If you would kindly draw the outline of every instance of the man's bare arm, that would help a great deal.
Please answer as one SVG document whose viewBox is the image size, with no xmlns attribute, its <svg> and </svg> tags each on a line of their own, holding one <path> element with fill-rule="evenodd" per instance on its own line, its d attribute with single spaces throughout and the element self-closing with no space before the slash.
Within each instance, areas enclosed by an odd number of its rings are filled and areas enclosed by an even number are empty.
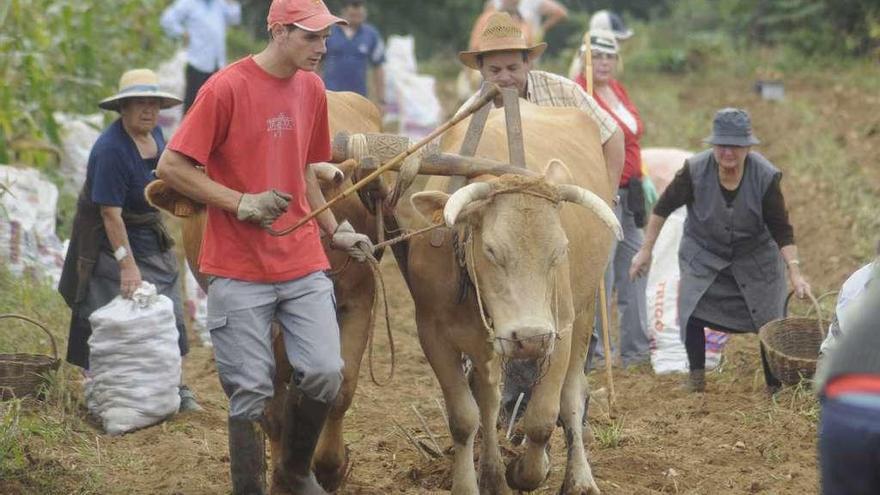
<svg viewBox="0 0 880 495">
<path fill-rule="evenodd" d="M 308 203 L 313 211 L 324 206 L 327 202 L 320 188 L 320 184 L 314 171 L 311 166 L 307 166 L 305 171 L 306 193 Z M 320 214 L 316 218 L 321 229 L 327 234 L 332 236 L 337 229 L 338 225 L 337 221 L 333 213 L 330 209 L 326 209 Z"/>
</svg>

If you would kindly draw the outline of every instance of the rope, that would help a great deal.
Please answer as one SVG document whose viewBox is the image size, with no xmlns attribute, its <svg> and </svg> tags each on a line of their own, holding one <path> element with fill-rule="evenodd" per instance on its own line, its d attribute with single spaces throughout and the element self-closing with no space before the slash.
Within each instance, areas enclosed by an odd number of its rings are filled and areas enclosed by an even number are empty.
<svg viewBox="0 0 880 495">
<path fill-rule="evenodd" d="M 444 222 L 443 223 L 433 224 L 427 227 L 406 233 L 402 235 L 374 245 L 374 249 L 380 249 L 394 245 L 412 238 L 426 233 L 445 226 Z"/>
<path fill-rule="evenodd" d="M 478 308 L 483 325 L 488 334 L 487 343 L 494 343 L 495 337 L 495 332 L 492 324 L 491 317 L 486 316 L 483 304 L 477 276 L 473 265 L 474 261 L 474 246 L 472 232 L 472 227 L 468 226 L 469 231 L 465 241 L 466 245 L 466 249 L 465 262 L 467 266 L 467 270 L 471 277 L 474 286 L 474 290 L 478 305 Z"/>
<path fill-rule="evenodd" d="M 327 273 L 329 277 L 337 277 L 346 271 L 349 266 L 351 262 L 351 257 L 347 257 L 346 260 L 341 267 L 331 270 Z"/>
<path fill-rule="evenodd" d="M 394 341 L 390 323 L 390 314 L 388 306 L 388 299 L 383 277 L 379 268 L 379 262 L 372 256 L 368 258 L 368 264 L 372 272 L 376 285 L 374 292 L 372 308 L 368 325 L 368 367 L 371 380 L 374 384 L 381 387 L 390 384 L 393 379 L 396 368 L 396 354 Z M 379 302 L 379 289 L 381 289 L 383 301 L 387 336 L 391 355 L 391 366 L 387 379 L 383 381 L 378 380 L 375 375 L 373 358 L 374 348 L 375 310 Z"/>
</svg>

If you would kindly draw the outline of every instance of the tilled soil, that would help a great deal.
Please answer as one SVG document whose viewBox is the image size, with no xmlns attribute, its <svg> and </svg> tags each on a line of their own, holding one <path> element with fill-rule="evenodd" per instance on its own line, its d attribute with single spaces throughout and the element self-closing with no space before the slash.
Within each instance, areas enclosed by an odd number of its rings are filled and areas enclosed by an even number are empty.
<svg viewBox="0 0 880 495">
<path fill-rule="evenodd" d="M 687 394 L 679 389 L 680 376 L 654 376 L 648 365 L 627 370 L 615 368 L 616 406 L 613 419 L 609 418 L 604 373 L 594 372 L 589 376 L 595 392 L 589 415 L 594 434 L 588 449 L 594 473 L 604 494 L 692 493 L 697 494 L 742 493 L 805 494 L 817 491 L 814 401 L 797 391 L 784 391 L 773 401 L 764 395 L 755 336 L 734 338 L 721 372 L 710 372 L 707 394 Z M 392 261 L 383 263 L 392 311 L 391 316 L 397 347 L 398 371 L 390 386 L 379 387 L 370 382 L 366 365 L 353 405 L 346 419 L 346 438 L 353 460 L 349 477 L 339 494 L 411 494 L 442 493 L 450 488 L 451 445 L 445 423 L 439 387 L 415 337 L 412 302 Z M 44 445 L 62 467 L 51 493 L 80 492 L 86 485 L 99 494 L 228 494 L 229 482 L 225 428 L 226 400 L 219 385 L 210 348 L 195 347 L 186 362 L 186 379 L 207 411 L 179 415 L 162 424 L 116 438 L 101 435 L 97 429 L 82 433 L 88 444 L 80 447 L 88 456 L 59 452 L 65 446 Z M 551 441 L 552 472 L 539 493 L 555 493 L 560 486 L 564 467 L 564 445 L 559 428 Z M 417 408 L 444 451 L 444 458 L 425 457 L 404 437 L 400 427 L 426 443 L 430 441 L 412 407 Z M 384 376 L 391 361 L 383 336 L 376 339 L 376 376 Z M 505 458 L 511 458 L 519 449 L 502 439 Z M 13 484 L 7 493 L 41 493 Z"/>
</svg>

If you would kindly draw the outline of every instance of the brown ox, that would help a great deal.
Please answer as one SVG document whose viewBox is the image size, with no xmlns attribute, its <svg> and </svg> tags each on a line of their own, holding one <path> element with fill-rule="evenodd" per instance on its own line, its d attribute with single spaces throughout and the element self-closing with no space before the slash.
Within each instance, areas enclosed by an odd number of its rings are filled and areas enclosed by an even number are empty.
<svg viewBox="0 0 880 495">
<path fill-rule="evenodd" d="M 361 361 L 367 341 L 375 285 L 368 265 L 348 262 L 347 253 L 329 249 L 325 239 L 325 249 L 334 271 L 342 269 L 333 279 L 337 305 L 337 315 L 340 327 L 342 357 L 345 363 L 341 390 L 324 426 L 313 459 L 315 472 L 322 485 L 329 491 L 335 490 L 343 480 L 348 464 L 348 455 L 343 439 L 342 428 L 343 418 L 352 401 L 356 389 Z M 380 114 L 373 104 L 356 94 L 327 92 L 331 132 L 379 132 L 381 125 Z M 274 347 L 276 370 L 274 379 L 275 395 L 266 408 L 267 425 L 266 432 L 270 439 L 272 460 L 276 468 L 281 459 L 280 433 L 286 393 L 292 370 L 285 354 L 283 339 L 275 332 Z M 205 279 L 198 270 L 198 259 L 206 217 L 204 209 L 182 219 L 182 236 L 188 263 L 198 277 L 201 288 L 206 289 Z M 334 214 L 340 222 L 347 219 L 357 231 L 376 235 L 376 220 L 363 205 L 357 195 L 352 195 L 333 207 Z M 316 172 L 327 198 L 334 196 L 353 170 L 349 168 L 341 171 L 323 165 Z M 272 493 L 286 493 L 283 487 L 272 487 Z M 171 211 L 171 206 L 155 202 L 158 207 Z"/>
<path fill-rule="evenodd" d="M 533 491 L 547 478 L 550 466 L 546 448 L 559 418 L 564 428 L 568 451 L 565 479 L 561 494 L 598 494 L 582 440 L 582 417 L 587 384 L 583 368 L 593 321 L 596 291 L 609 255 L 612 231 L 620 228 L 609 206 L 611 191 L 596 127 L 590 117 L 575 109 L 537 107 L 521 101 L 527 167 L 543 177 L 508 176 L 468 185 L 451 196 L 437 190 L 446 188 L 444 179 L 432 179 L 428 188 L 435 190 L 412 195 L 412 205 L 427 219 L 444 219 L 449 228 L 443 240 L 430 236 L 414 239 L 409 246 L 408 276 L 415 304 L 419 339 L 443 391 L 455 448 L 452 493 L 509 493 L 508 485 L 518 490 Z M 525 451 L 504 470 L 495 429 L 500 399 L 499 384 L 502 357 L 541 359 L 543 367 L 524 416 Z M 490 115 L 477 154 L 482 157 L 507 161 L 504 112 L 495 109 Z M 441 147 L 451 152 L 460 148 L 467 122 L 455 127 L 444 139 Z M 479 425 L 483 425 L 479 482 L 473 463 L 474 438 Z M 470 381 L 461 368 L 461 354 L 469 356 L 474 366 Z M 458 302 L 461 287 L 469 278 L 470 284 L 463 302 Z"/>
</svg>

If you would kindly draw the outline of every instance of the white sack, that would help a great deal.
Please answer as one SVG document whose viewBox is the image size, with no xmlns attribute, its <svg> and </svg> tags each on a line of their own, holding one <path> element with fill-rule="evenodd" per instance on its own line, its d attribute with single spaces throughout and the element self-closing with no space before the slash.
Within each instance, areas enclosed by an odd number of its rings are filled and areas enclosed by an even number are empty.
<svg viewBox="0 0 880 495">
<path fill-rule="evenodd" d="M 89 340 L 91 378 L 85 389 L 86 403 L 91 413 L 101 418 L 106 432 L 115 435 L 152 425 L 177 412 L 180 402 L 178 386 L 181 378 L 181 360 L 172 301 L 165 296 L 156 294 L 155 285 L 144 282 L 131 301 L 118 296 L 105 306 L 93 312 L 89 319 L 93 332 Z"/>
<path fill-rule="evenodd" d="M 186 51 L 180 48 L 171 58 L 160 64 L 156 71 L 160 88 L 164 91 L 172 94 L 183 100 L 185 93 L 185 85 Z M 171 108 L 165 109 L 160 111 L 159 120 L 159 124 L 163 131 L 165 138 L 169 140 L 180 123 L 183 116 L 183 105 L 178 105 Z"/>
<path fill-rule="evenodd" d="M 385 95 L 384 122 L 388 123 L 397 120 L 399 124 L 399 134 L 415 139 L 426 136 L 438 125 L 442 115 L 441 105 L 436 95 L 436 83 L 434 77 L 418 74 L 413 37 L 393 35 L 388 38 L 384 68 L 385 76 Z"/>
<path fill-rule="evenodd" d="M 203 345 L 210 348 L 212 344 L 210 333 L 207 329 L 207 296 L 199 285 L 188 264 L 185 264 L 186 269 L 185 298 L 185 309 L 194 329 L 197 333 Z"/>
<path fill-rule="evenodd" d="M 88 159 L 92 148 L 101 133 L 104 122 L 104 115 L 100 114 L 83 115 L 67 114 L 60 112 L 54 112 L 53 117 L 59 125 L 63 153 L 60 164 L 60 170 L 65 182 L 64 187 L 73 194 L 78 194 L 86 178 Z"/>
<path fill-rule="evenodd" d="M 668 217 L 663 227 L 652 252 L 653 259 L 647 281 L 646 298 L 646 305 L 648 312 L 648 324 L 652 335 L 651 352 L 651 360 L 655 373 L 686 372 L 688 368 L 687 355 L 681 336 L 678 318 L 678 301 L 680 285 L 680 275 L 678 259 L 678 253 L 687 212 L 686 207 L 681 207 Z M 724 346 L 730 336 L 725 333 L 706 328 L 706 369 L 713 369 L 719 364 Z"/>
<path fill-rule="evenodd" d="M 59 194 L 56 186 L 43 178 L 38 170 L 31 168 L 18 168 L 0 164 L 0 183 L 6 190 L 0 189 L 0 260 L 13 275 L 22 276 L 26 274 L 35 278 L 48 278 L 54 285 L 59 281 L 66 251 L 66 244 L 62 243 L 55 233 L 56 221 L 56 207 Z"/>
</svg>

